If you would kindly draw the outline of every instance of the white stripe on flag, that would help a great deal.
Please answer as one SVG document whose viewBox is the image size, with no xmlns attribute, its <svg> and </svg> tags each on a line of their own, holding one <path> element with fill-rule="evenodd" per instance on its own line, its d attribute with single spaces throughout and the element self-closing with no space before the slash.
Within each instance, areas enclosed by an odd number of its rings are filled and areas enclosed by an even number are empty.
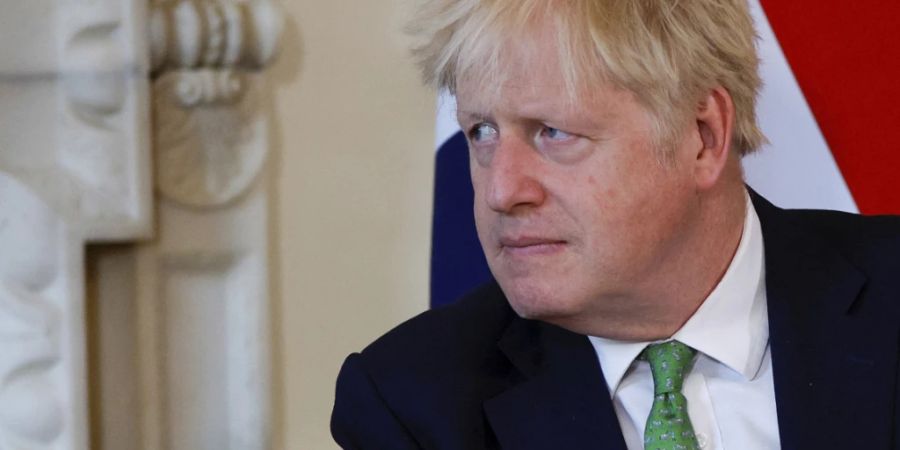
<svg viewBox="0 0 900 450">
<path fill-rule="evenodd" d="M 455 98 L 446 90 L 442 90 L 438 98 L 438 107 L 436 123 L 436 131 L 435 152 L 449 139 L 455 134 L 460 131 L 456 115 L 456 103 Z"/>
<path fill-rule="evenodd" d="M 757 111 L 761 128 L 771 143 L 756 154 L 743 159 L 745 177 L 748 184 L 777 205 L 787 208 L 821 208 L 857 212 L 857 208 L 828 146 L 800 89 L 758 0 L 752 0 L 751 9 L 760 38 L 759 51 L 762 62 L 760 70 L 764 84 L 759 100 Z"/>
</svg>

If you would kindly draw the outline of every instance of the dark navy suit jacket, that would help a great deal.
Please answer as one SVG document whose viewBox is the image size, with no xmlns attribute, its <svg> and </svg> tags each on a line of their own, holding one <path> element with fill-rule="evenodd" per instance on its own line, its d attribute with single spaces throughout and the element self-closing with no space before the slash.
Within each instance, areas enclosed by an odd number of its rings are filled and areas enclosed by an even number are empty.
<svg viewBox="0 0 900 450">
<path fill-rule="evenodd" d="M 334 439 L 345 449 L 626 449 L 598 360 L 587 338 L 543 322 L 520 319 L 511 309 L 499 287 L 493 283 L 480 288 L 452 306 L 429 311 L 397 327 L 358 354 L 348 357 L 339 376 L 331 426 Z M 783 449 L 900 449 L 900 400 L 898 354 L 900 343 L 900 219 L 893 217 L 864 217 L 836 212 L 780 210 L 753 193 L 763 233 L 771 351 L 780 438 Z"/>
</svg>

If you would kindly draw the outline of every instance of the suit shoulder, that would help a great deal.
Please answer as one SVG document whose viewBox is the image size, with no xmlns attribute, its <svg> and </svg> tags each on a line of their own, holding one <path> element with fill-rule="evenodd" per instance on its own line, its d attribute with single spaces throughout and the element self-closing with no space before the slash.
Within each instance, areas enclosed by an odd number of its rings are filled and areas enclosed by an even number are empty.
<svg viewBox="0 0 900 450">
<path fill-rule="evenodd" d="M 796 210 L 788 212 L 804 224 L 804 229 L 816 235 L 818 240 L 825 245 L 835 248 L 869 277 L 891 285 L 898 285 L 895 268 L 900 267 L 900 216 L 885 215 L 877 216 L 867 216 L 842 212 L 821 210 Z"/>
<path fill-rule="evenodd" d="M 829 230 L 834 232 L 847 231 L 866 231 L 876 233 L 880 236 L 889 236 L 900 237 L 900 215 L 865 215 L 840 211 L 811 209 L 788 209 L 783 212 L 814 225 L 824 230 Z"/>
<path fill-rule="evenodd" d="M 396 368 L 405 366 L 413 362 L 420 366 L 424 364 L 435 364 L 434 360 L 443 360 L 450 361 L 468 356 L 475 357 L 479 351 L 494 348 L 496 341 L 515 314 L 509 306 L 499 286 L 494 282 L 490 282 L 469 293 L 453 304 L 423 312 L 392 329 L 364 349 L 362 354 L 368 365 L 385 365 Z"/>
<path fill-rule="evenodd" d="M 515 316 L 498 286 L 492 283 L 473 291 L 454 304 L 425 312 L 403 323 L 376 340 L 359 354 L 349 357 L 338 383 L 338 398 L 343 405 L 356 401 L 343 398 L 353 393 L 354 385 L 365 385 L 363 398 L 377 398 L 381 408 L 386 408 L 393 423 L 400 424 L 417 443 L 444 442 L 448 448 L 481 448 L 491 439 L 483 415 L 483 401 L 493 397 L 507 387 L 512 367 L 498 347 L 497 342 Z M 357 415 L 365 416 L 366 412 L 353 411 Z"/>
<path fill-rule="evenodd" d="M 889 215 L 867 216 L 839 211 L 823 210 L 787 210 L 787 212 L 811 228 L 822 234 L 827 239 L 835 243 L 851 246 L 880 245 L 900 245 L 900 216 Z"/>
</svg>

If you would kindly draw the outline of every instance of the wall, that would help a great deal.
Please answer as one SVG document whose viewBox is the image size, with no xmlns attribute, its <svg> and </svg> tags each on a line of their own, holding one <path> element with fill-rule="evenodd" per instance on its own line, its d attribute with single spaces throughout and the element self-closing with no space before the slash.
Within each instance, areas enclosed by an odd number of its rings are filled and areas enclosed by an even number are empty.
<svg viewBox="0 0 900 450">
<path fill-rule="evenodd" d="M 399 322 L 427 308 L 427 299 L 433 153 L 434 93 L 421 85 L 408 53 L 402 29 L 409 7 L 398 0 L 284 0 L 288 22 L 281 54 L 271 73 L 276 95 L 275 164 L 276 202 L 273 233 L 277 247 L 273 249 L 275 309 L 275 332 L 277 447 L 287 449 L 335 449 L 328 430 L 335 380 L 343 357 L 358 350 Z"/>
</svg>

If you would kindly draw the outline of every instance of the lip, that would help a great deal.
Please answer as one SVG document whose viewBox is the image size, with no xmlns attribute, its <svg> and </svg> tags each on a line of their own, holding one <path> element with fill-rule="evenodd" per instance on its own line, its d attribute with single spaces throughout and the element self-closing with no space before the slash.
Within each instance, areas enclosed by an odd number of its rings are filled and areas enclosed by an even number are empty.
<svg viewBox="0 0 900 450">
<path fill-rule="evenodd" d="M 532 255 L 541 255 L 555 253 L 563 249 L 566 245 L 566 241 L 555 239 L 536 237 L 525 236 L 521 237 L 504 237 L 500 238 L 499 243 L 502 251 L 514 255 L 519 255 L 523 256 Z"/>
</svg>

